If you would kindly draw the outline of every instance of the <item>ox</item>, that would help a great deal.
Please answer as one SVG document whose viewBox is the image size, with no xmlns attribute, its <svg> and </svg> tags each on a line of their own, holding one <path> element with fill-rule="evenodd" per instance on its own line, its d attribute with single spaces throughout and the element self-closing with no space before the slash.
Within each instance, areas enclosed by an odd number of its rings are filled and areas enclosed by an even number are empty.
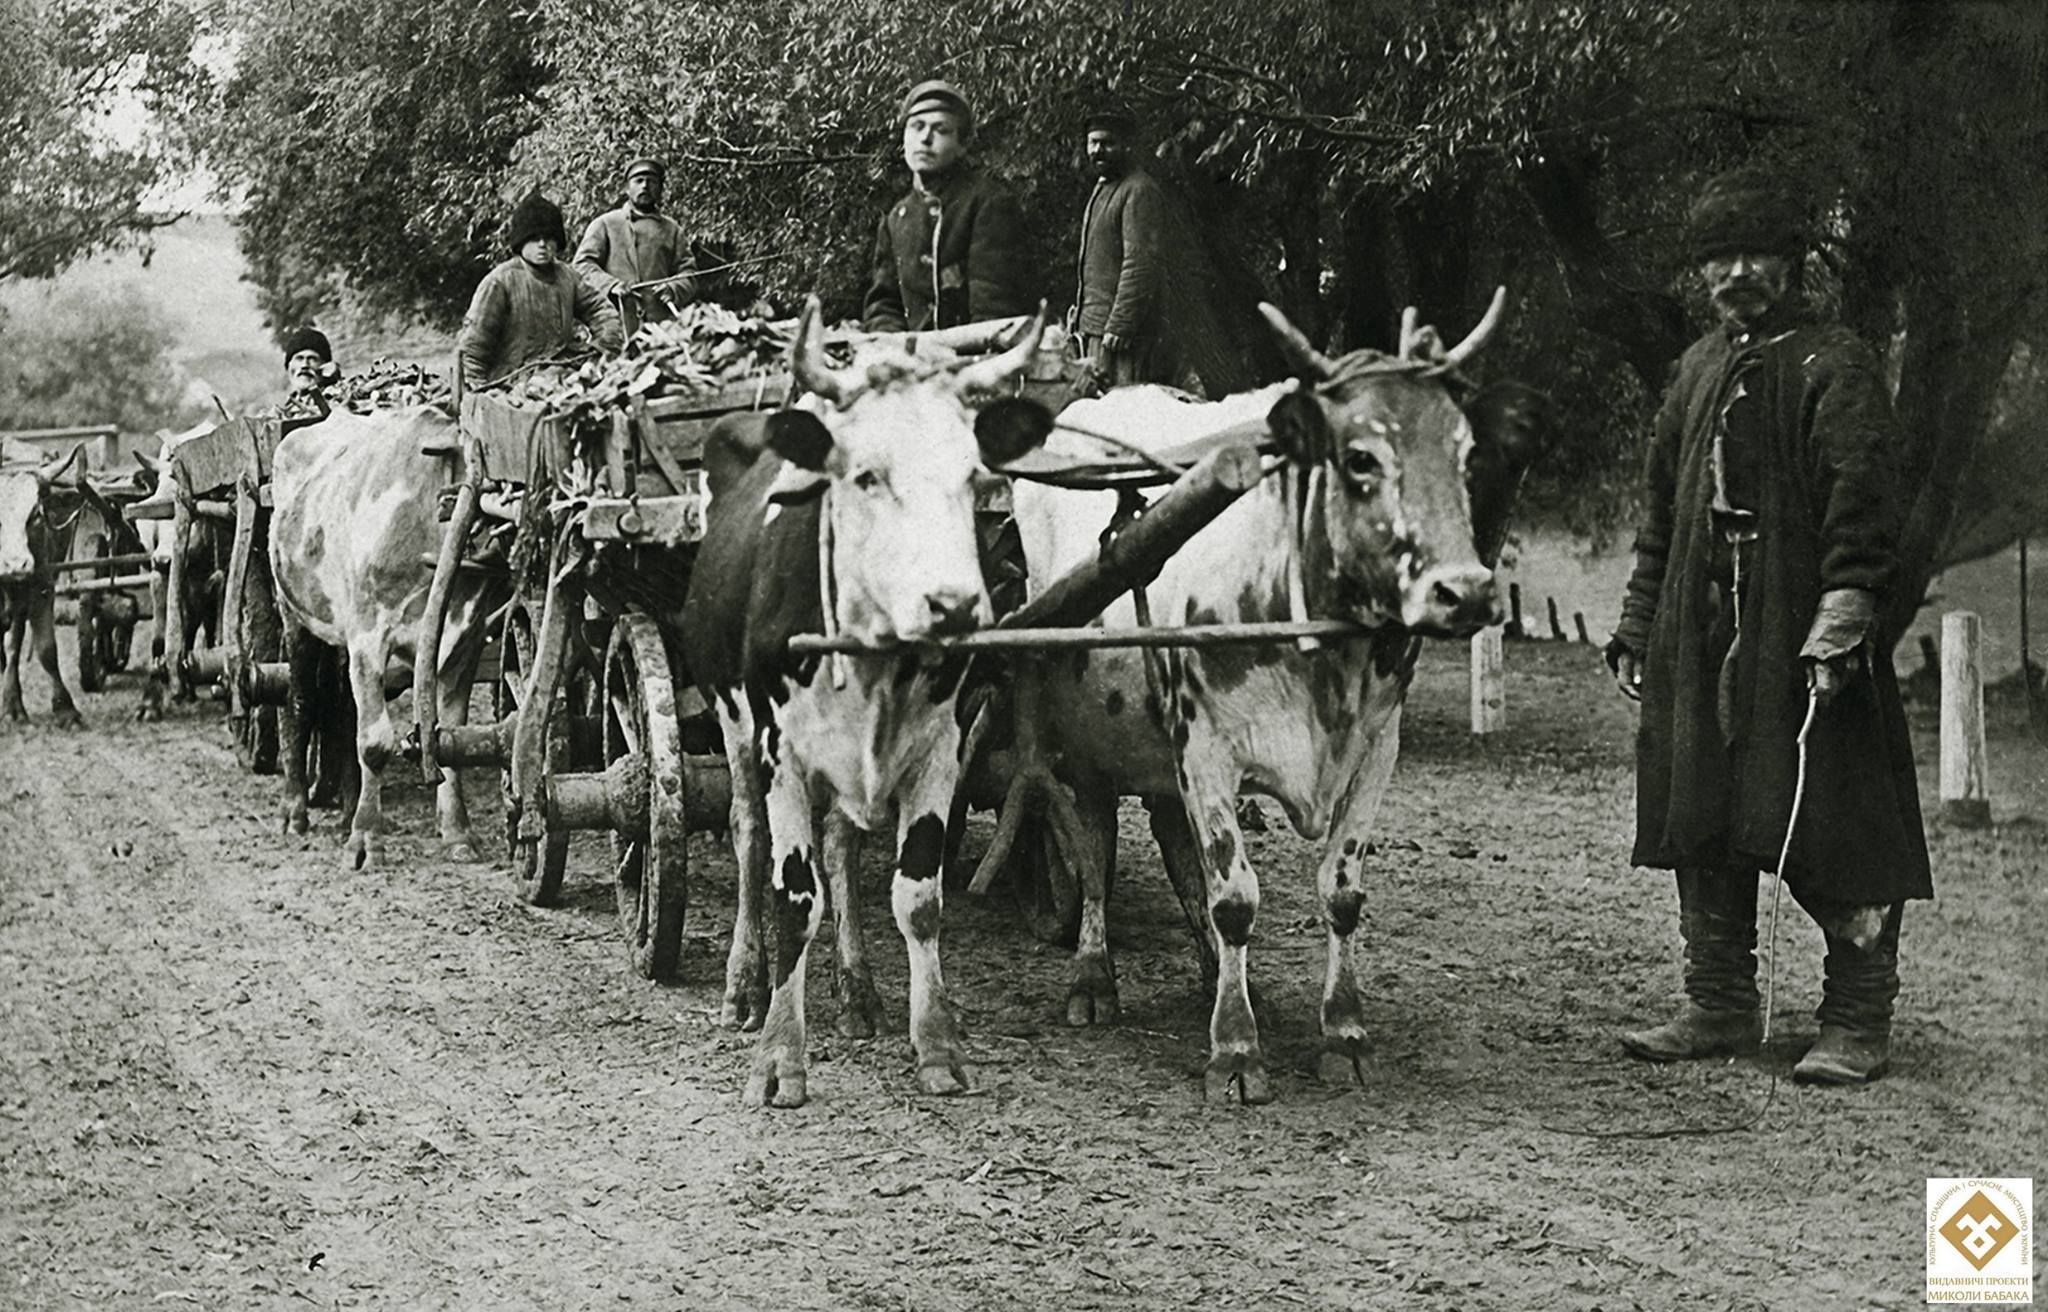
<svg viewBox="0 0 2048 1312">
<path fill-rule="evenodd" d="M 393 656 L 416 658 L 413 648 L 432 578 L 423 563 L 439 550 L 438 492 L 450 479 L 449 463 L 421 447 L 452 448 L 454 420 L 430 406 L 363 416 L 340 410 L 283 438 L 273 458 L 273 509 L 268 550 L 286 634 L 292 684 L 283 719 L 284 827 L 300 834 L 307 830 L 307 753 L 317 706 L 316 681 L 329 648 L 343 653 L 354 704 L 360 785 L 344 847 L 344 862 L 353 869 L 371 866 L 382 853 L 381 771 L 398 747 L 384 683 Z M 463 573 L 456 579 L 438 662 L 441 722 L 466 724 L 471 684 L 486 633 L 484 617 L 509 594 L 506 580 Z M 456 771 L 446 767 L 437 794 L 438 830 L 453 859 L 476 860 Z"/>
<path fill-rule="evenodd" d="M 232 525 L 210 517 L 196 515 L 189 519 L 185 544 L 186 564 L 180 601 L 183 619 L 182 650 L 194 651 L 201 628 L 207 629 L 209 642 L 218 642 L 222 635 L 212 632 L 221 607 L 233 538 Z M 175 649 L 165 628 L 169 613 L 167 602 L 172 556 L 177 547 L 174 523 L 169 518 L 131 512 L 130 518 L 144 547 L 152 556 L 153 665 L 145 681 L 135 718 L 147 721 L 161 720 L 171 675 L 165 662 Z M 183 493 L 178 484 L 173 456 L 178 447 L 213 430 L 212 423 L 202 423 L 181 433 L 161 432 L 158 455 L 153 459 L 139 451 L 133 454 L 144 479 L 155 479 L 154 491 L 140 506 L 169 507 Z M 187 686 L 179 699 L 191 701 L 196 696 Z"/>
<path fill-rule="evenodd" d="M 1295 614 L 1355 621 L 1371 636 L 1305 650 L 1293 644 L 1168 650 L 1157 656 L 1103 649 L 1073 660 L 1074 679 L 1048 680 L 1038 715 L 1076 799 L 1085 837 L 1076 850 L 1084 897 L 1068 1019 L 1075 1024 L 1113 1021 L 1119 1009 L 1103 911 L 1119 795 L 1144 797 L 1166 867 L 1201 950 L 1213 1000 L 1206 1093 L 1264 1103 L 1272 1094 L 1247 984 L 1247 950 L 1260 898 L 1235 809 L 1241 789 L 1275 798 L 1302 836 L 1327 842 L 1317 875 L 1329 953 L 1321 1009 L 1324 1078 L 1358 1079 L 1367 1037 L 1354 974 L 1368 833 L 1397 757 L 1402 704 L 1423 636 L 1463 637 L 1498 619 L 1494 581 L 1476 546 L 1467 477 L 1483 473 L 1490 516 L 1501 514 L 1500 484 L 1518 484 L 1536 411 L 1521 390 L 1476 399 L 1474 425 L 1445 385 L 1498 324 L 1503 295 L 1466 342 L 1445 353 L 1432 330 L 1404 326 L 1401 355 L 1362 351 L 1333 362 L 1321 356 L 1272 307 L 1263 307 L 1301 378 L 1209 405 L 1190 405 L 1157 388 L 1132 388 L 1071 407 L 1063 417 L 1157 451 L 1263 414 L 1282 457 L 1278 468 L 1181 548 L 1146 591 L 1154 625 L 1283 620 Z M 1013 499 L 1034 590 L 1095 554 L 1116 497 L 1020 483 Z M 1107 613 L 1111 624 L 1132 624 L 1135 604 L 1126 597 Z"/>
<path fill-rule="evenodd" d="M 37 657 L 51 683 L 53 723 L 66 728 L 81 728 L 83 723 L 60 671 L 55 625 L 52 565 L 68 557 L 79 492 L 58 481 L 80 455 L 77 447 L 64 459 L 45 462 L 36 448 L 10 442 L 0 446 L 0 612 L 6 615 L 5 673 L 0 702 L 10 720 L 28 719 L 21 692 L 20 668 L 27 641 L 32 638 Z"/>
<path fill-rule="evenodd" d="M 945 824 L 960 766 L 955 704 L 966 661 L 902 654 L 791 658 L 784 641 L 794 633 L 836 630 L 874 645 L 972 629 L 992 614 L 975 544 L 973 482 L 979 470 L 1020 456 L 1045 438 L 1050 417 L 1035 403 L 1007 398 L 971 415 L 967 402 L 1018 377 L 1043 336 L 1043 313 L 1022 342 L 998 357 L 964 366 L 897 354 L 834 373 L 822 361 L 815 298 L 800 320 L 793 356 L 794 380 L 807 395 L 800 407 L 714 431 L 705 452 L 711 511 L 680 623 L 688 666 L 720 721 L 732 776 L 732 823 L 740 872 L 740 902 L 728 972 L 728 1016 L 744 1023 L 766 1010 L 746 1097 L 752 1103 L 794 1108 L 806 1100 L 805 962 L 829 895 L 838 918 L 842 958 L 859 937 L 850 825 L 875 831 L 897 813 L 892 909 L 910 959 L 910 1031 L 922 1090 L 950 1094 L 970 1085 L 957 1023 L 945 995 L 939 957 Z M 771 878 L 777 943 L 772 988 L 766 999 L 761 909 Z M 830 806 L 820 886 L 816 818 Z"/>
</svg>

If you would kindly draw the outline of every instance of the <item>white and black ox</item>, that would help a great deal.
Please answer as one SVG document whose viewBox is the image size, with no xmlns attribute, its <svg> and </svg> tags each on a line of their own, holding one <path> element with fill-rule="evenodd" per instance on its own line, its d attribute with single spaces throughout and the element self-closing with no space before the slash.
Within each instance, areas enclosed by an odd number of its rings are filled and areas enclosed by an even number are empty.
<svg viewBox="0 0 2048 1312">
<path fill-rule="evenodd" d="M 1321 1006 L 1324 1079 L 1357 1080 L 1368 1039 L 1355 976 L 1369 830 L 1397 758 L 1401 709 L 1423 637 L 1466 637 L 1500 618 L 1490 561 L 1536 434 L 1537 398 L 1521 388 L 1492 389 L 1459 406 L 1457 370 L 1497 326 L 1504 297 L 1498 294 L 1478 329 L 1450 352 L 1409 314 L 1398 355 L 1365 351 L 1327 360 L 1271 307 L 1262 308 L 1298 370 L 1298 380 L 1196 406 L 1154 387 L 1129 388 L 1070 408 L 1062 417 L 1160 452 L 1265 413 L 1280 464 L 1176 553 L 1145 591 L 1154 625 L 1309 619 L 1348 619 L 1369 628 L 1369 636 L 1304 650 L 1292 643 L 1168 650 L 1150 658 L 1127 649 L 1078 654 L 1047 687 L 1037 714 L 1075 797 L 1087 840 L 1078 845 L 1084 897 L 1068 1020 L 1076 1025 L 1114 1021 L 1119 1006 L 1103 921 L 1108 855 L 1114 851 L 1118 796 L 1141 796 L 1213 987 L 1208 1096 L 1264 1103 L 1272 1091 L 1247 985 L 1247 951 L 1261 897 L 1235 809 L 1241 790 L 1277 799 L 1300 834 L 1326 843 L 1316 877 L 1329 953 Z M 1115 497 L 1020 483 L 1013 500 L 1034 591 L 1095 554 Z M 1104 616 L 1111 626 L 1134 623 L 1134 603 L 1127 596 Z"/>
<path fill-rule="evenodd" d="M 0 443 L 0 615 L 5 615 L 5 676 L 0 688 L 0 706 L 11 721 L 29 718 L 20 689 L 21 662 L 30 641 L 50 683 L 53 723 L 66 729 L 84 724 L 61 674 L 55 628 L 53 566 L 69 556 L 73 524 L 82 495 L 78 485 L 63 478 L 81 454 L 76 446 L 66 458 L 45 460 L 38 449 L 23 443 Z"/>
<path fill-rule="evenodd" d="M 909 955 L 910 1032 L 922 1090 L 962 1092 L 972 1080 L 945 991 L 939 953 L 945 825 L 960 767 L 955 705 L 965 661 L 900 654 L 791 658 L 784 643 L 793 634 L 831 629 L 873 645 L 966 631 L 992 617 L 974 532 L 974 482 L 979 472 L 1025 453 L 1044 439 L 1051 421 L 1042 406 L 1010 397 L 973 412 L 969 402 L 999 392 L 1026 367 L 1043 332 L 1043 315 L 1010 351 L 969 365 L 895 354 L 835 372 L 822 361 L 815 300 L 800 320 L 792 372 L 805 396 L 796 408 L 716 429 L 706 444 L 709 516 L 680 625 L 689 669 L 719 717 L 732 775 L 732 820 L 740 874 L 739 910 L 728 968 L 727 1019 L 762 1031 L 746 1094 L 749 1102 L 792 1108 L 806 1101 L 805 971 L 809 945 L 831 898 L 852 1001 L 842 1027 L 872 1033 L 871 987 L 860 951 L 849 825 L 876 831 L 895 813 L 897 849 L 890 902 Z M 777 933 L 771 991 L 762 929 L 764 902 L 772 909 Z M 816 821 L 829 808 L 822 854 Z"/>
<path fill-rule="evenodd" d="M 421 448 L 452 449 L 454 421 L 438 409 L 423 406 L 364 415 L 341 410 L 285 436 L 273 457 L 270 559 L 285 630 L 292 686 L 283 717 L 284 825 L 291 832 L 307 831 L 308 745 L 317 715 L 316 693 L 323 663 L 340 652 L 354 704 L 360 783 L 344 845 L 344 864 L 356 869 L 376 864 L 382 848 L 381 774 L 400 742 L 386 692 L 386 672 L 394 658 L 416 659 L 414 648 L 433 572 L 421 562 L 438 554 L 443 528 L 438 516 L 439 492 L 453 477 L 450 461 Z M 438 662 L 441 723 L 466 724 L 471 683 L 485 637 L 484 617 L 510 593 L 504 578 L 461 573 L 454 584 Z M 477 859 L 455 769 L 444 767 L 437 795 L 438 832 L 453 859 Z"/>
</svg>

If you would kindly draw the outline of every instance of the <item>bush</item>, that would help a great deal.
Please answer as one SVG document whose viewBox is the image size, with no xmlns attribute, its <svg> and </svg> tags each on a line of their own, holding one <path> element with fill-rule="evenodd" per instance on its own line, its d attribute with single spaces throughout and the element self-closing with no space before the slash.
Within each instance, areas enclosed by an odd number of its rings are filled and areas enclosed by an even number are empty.
<svg viewBox="0 0 2048 1312">
<path fill-rule="evenodd" d="M 0 324 L 0 428 L 13 429 L 111 424 L 126 432 L 149 432 L 190 419 L 183 397 L 184 380 L 170 356 L 175 328 L 163 310 L 134 283 L 69 288 L 13 297 Z"/>
</svg>

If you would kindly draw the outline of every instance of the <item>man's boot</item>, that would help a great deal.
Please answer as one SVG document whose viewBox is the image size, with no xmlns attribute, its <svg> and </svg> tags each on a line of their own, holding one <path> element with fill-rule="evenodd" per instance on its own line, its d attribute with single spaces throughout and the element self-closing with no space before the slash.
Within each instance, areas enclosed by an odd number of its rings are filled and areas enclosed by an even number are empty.
<svg viewBox="0 0 2048 1312">
<path fill-rule="evenodd" d="M 1676 1017 L 1656 1027 L 1623 1033 L 1620 1043 L 1629 1054 L 1652 1061 L 1677 1061 L 1756 1051 L 1760 1040 L 1761 1025 L 1756 984 L 1756 876 L 1753 871 L 1694 868 L 1677 871 L 1686 999 Z"/>
<path fill-rule="evenodd" d="M 1820 1028 L 1818 1039 L 1794 1068 L 1793 1077 L 1798 1082 L 1839 1085 L 1868 1083 L 1882 1076 L 1889 1066 L 1889 1043 L 1893 1003 L 1899 988 L 1897 957 L 1903 904 L 1894 904 L 1885 916 L 1881 932 L 1869 948 L 1858 948 L 1850 939 L 1824 927 L 1827 948 L 1823 1000 L 1817 1012 Z"/>
</svg>

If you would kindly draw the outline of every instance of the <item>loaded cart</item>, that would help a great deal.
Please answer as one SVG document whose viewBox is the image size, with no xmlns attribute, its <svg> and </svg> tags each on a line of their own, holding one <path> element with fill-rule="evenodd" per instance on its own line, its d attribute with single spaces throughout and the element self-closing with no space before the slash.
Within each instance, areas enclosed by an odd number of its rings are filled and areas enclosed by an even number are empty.
<svg viewBox="0 0 2048 1312">
<path fill-rule="evenodd" d="M 669 377 L 664 395 L 645 385 L 599 391 L 597 404 L 523 403 L 516 391 L 471 391 L 459 398 L 462 480 L 455 491 L 418 648 L 438 651 L 455 573 L 469 566 L 478 524 L 510 518 L 518 524 L 511 556 L 514 594 L 500 622 L 501 662 L 492 690 L 495 719 L 465 727 L 438 726 L 431 670 L 416 670 L 415 708 L 423 769 L 435 781 L 442 766 L 496 766 L 502 771 L 508 854 L 521 898 L 546 904 L 559 894 L 574 831 L 609 832 L 619 921 L 636 971 L 651 978 L 668 977 L 677 967 L 688 894 L 687 838 L 693 829 L 726 830 L 731 787 L 719 734 L 684 670 L 675 628 L 704 528 L 703 443 L 722 416 L 780 407 L 790 391 L 783 347 L 792 326 L 756 324 L 772 337 L 774 365 L 738 381 L 683 367 Z M 986 352 L 1022 322 L 1005 320 L 920 336 L 920 341 L 964 354 Z M 628 356 L 605 366 L 613 377 L 652 380 L 659 369 Z"/>
</svg>

